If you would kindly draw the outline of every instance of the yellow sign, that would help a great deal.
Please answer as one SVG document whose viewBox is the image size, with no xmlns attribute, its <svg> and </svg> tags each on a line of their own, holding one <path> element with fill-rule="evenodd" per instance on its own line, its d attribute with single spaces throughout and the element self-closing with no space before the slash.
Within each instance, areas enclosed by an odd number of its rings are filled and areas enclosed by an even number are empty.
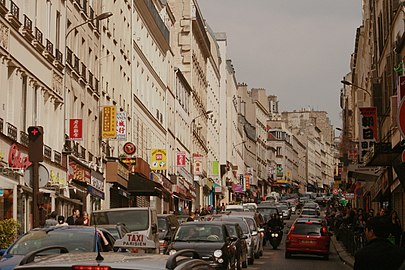
<svg viewBox="0 0 405 270">
<path fill-rule="evenodd" d="M 166 150 L 164 149 L 152 149 L 152 159 L 151 170 L 166 170 Z"/>
<path fill-rule="evenodd" d="M 115 139 L 116 137 L 116 130 L 117 132 L 116 125 L 116 107 L 114 106 L 103 106 L 102 111 L 102 138 L 105 139 Z"/>
</svg>

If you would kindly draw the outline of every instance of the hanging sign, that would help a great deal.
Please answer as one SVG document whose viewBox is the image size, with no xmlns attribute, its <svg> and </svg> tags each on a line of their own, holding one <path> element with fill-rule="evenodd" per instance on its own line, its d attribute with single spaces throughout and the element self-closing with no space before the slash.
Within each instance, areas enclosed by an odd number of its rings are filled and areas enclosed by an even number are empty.
<svg viewBox="0 0 405 270">
<path fill-rule="evenodd" d="M 105 139 L 115 139 L 117 134 L 116 123 L 117 123 L 116 118 L 116 107 L 114 106 L 105 106 L 103 107 L 102 108 L 102 138 Z"/>
<path fill-rule="evenodd" d="M 179 167 L 185 167 L 186 165 L 186 152 L 182 151 L 178 151 L 180 152 L 176 152 L 176 166 Z"/>
<path fill-rule="evenodd" d="M 116 139 L 121 141 L 125 141 L 127 137 L 127 116 L 126 112 L 117 112 L 116 115 Z"/>
<path fill-rule="evenodd" d="M 152 149 L 152 161 L 151 170 L 166 170 L 166 150 L 164 149 Z"/>
<path fill-rule="evenodd" d="M 69 132 L 69 139 L 72 140 L 81 140 L 83 139 L 82 124 L 82 119 L 70 119 Z"/>
<path fill-rule="evenodd" d="M 362 107 L 364 108 L 359 108 L 360 112 L 359 123 L 360 127 L 360 131 L 359 135 L 360 139 L 359 150 L 359 156 L 360 162 L 363 162 L 364 155 L 367 153 L 377 140 L 377 111 L 376 107 Z"/>
</svg>

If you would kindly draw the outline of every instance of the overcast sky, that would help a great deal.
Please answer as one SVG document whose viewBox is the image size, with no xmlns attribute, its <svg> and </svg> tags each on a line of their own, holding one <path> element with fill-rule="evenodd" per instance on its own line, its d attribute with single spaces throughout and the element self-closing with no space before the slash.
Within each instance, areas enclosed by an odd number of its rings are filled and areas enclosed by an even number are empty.
<svg viewBox="0 0 405 270">
<path fill-rule="evenodd" d="M 341 127 L 339 100 L 339 94 L 342 87 L 340 82 L 345 74 L 349 72 L 350 57 L 354 50 L 354 46 L 356 29 L 360 26 L 362 17 L 361 4 L 362 0 L 198 0 L 203 16 L 214 32 L 226 32 L 228 40 L 228 52 L 227 59 L 231 59 L 235 69 L 237 82 L 244 82 L 251 88 L 266 88 L 268 94 L 278 95 L 281 111 L 287 111 L 297 110 L 306 107 L 327 111 L 334 127 Z"/>
</svg>

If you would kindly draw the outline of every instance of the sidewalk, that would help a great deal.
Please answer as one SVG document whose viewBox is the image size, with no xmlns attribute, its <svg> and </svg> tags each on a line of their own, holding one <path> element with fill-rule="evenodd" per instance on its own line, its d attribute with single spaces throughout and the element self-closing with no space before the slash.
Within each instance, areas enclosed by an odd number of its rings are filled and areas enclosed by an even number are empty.
<svg viewBox="0 0 405 270">
<path fill-rule="evenodd" d="M 337 253 L 341 260 L 351 267 L 353 268 L 354 264 L 354 258 L 351 254 L 347 252 L 345 247 L 344 246 L 341 242 L 337 240 L 335 235 L 334 234 L 331 238 L 333 244 L 337 252 Z"/>
</svg>

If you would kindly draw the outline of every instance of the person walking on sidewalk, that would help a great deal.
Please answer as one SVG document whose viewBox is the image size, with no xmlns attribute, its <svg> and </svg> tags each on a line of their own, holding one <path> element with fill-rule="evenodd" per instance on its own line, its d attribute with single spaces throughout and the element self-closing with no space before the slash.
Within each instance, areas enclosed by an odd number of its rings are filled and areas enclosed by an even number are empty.
<svg viewBox="0 0 405 270">
<path fill-rule="evenodd" d="M 354 270 L 378 270 L 382 269 L 387 270 L 398 270 L 405 259 L 405 249 L 396 246 L 387 239 L 390 231 L 389 219 L 382 217 L 375 217 L 367 221 L 365 228 L 365 235 L 368 241 L 366 246 L 357 251 L 355 255 Z"/>
</svg>

